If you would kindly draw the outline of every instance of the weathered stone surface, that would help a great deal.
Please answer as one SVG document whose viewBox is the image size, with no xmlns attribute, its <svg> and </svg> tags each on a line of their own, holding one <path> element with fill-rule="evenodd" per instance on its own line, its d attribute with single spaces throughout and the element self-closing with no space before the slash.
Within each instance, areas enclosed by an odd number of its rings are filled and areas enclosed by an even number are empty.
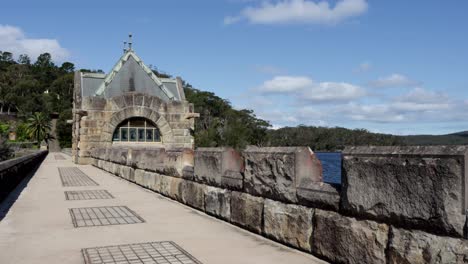
<svg viewBox="0 0 468 264">
<path fill-rule="evenodd" d="M 455 263 L 459 264 L 464 263 L 468 263 L 468 240 L 458 239 L 433 235 L 420 231 L 409 231 L 401 229 L 398 229 L 391 227 L 390 242 L 388 252 L 388 263 L 397 264 L 409 264 L 430 263 L 432 264 Z"/>
<path fill-rule="evenodd" d="M 143 186 L 149 189 L 153 189 L 151 188 L 154 186 L 156 178 L 156 173 L 152 173 L 152 172 L 145 171 L 143 178 Z"/>
<path fill-rule="evenodd" d="M 182 181 L 182 179 L 174 177 L 167 176 L 163 176 L 161 177 L 160 190 L 161 194 L 162 194 L 175 200 L 183 202 L 182 201 L 181 192 L 180 188 Z"/>
<path fill-rule="evenodd" d="M 135 183 L 140 185 L 143 186 L 144 186 L 144 176 L 145 172 L 144 170 L 136 169 L 134 173 L 134 175 Z"/>
<path fill-rule="evenodd" d="M 132 182 L 135 182 L 135 169 L 132 168 L 127 166 L 120 166 L 120 169 L 119 176 Z M 112 165 L 109 167 L 112 168 Z M 110 170 L 111 169 L 107 170 L 110 171 Z"/>
<path fill-rule="evenodd" d="M 243 154 L 245 161 L 245 171 L 244 186 L 246 191 L 252 194 L 269 198 L 293 203 L 297 201 L 296 194 L 295 161 L 294 148 L 268 148 L 268 152 L 266 148 L 249 148 L 243 152 Z"/>
<path fill-rule="evenodd" d="M 326 183 L 315 183 L 317 184 L 311 185 L 306 189 L 298 188 L 297 191 L 297 196 L 300 204 L 310 207 L 338 211 L 339 208 L 340 198 L 339 186 L 333 185 Z"/>
<path fill-rule="evenodd" d="M 375 222 L 363 220 L 360 221 L 353 218 L 346 217 L 334 212 L 320 210 L 316 208 L 313 220 L 312 253 L 325 258 L 335 263 L 386 263 L 385 252 L 388 239 L 388 226 L 384 224 L 379 224 Z"/>
<path fill-rule="evenodd" d="M 436 146 L 434 147 L 365 147 L 347 148 L 344 153 L 343 168 L 343 189 L 342 203 L 343 209 L 352 214 L 379 220 L 408 228 L 418 228 L 433 233 L 450 235 L 462 237 L 465 217 L 462 213 L 466 204 L 465 200 L 466 168 L 468 146 Z"/>
<path fill-rule="evenodd" d="M 231 193 L 231 221 L 253 232 L 261 233 L 262 229 L 263 210 L 264 202 L 264 198 L 255 197 L 245 193 L 235 192 L 235 191 Z"/>
<path fill-rule="evenodd" d="M 127 165 L 128 149 L 126 148 L 121 148 L 115 147 L 117 148 L 110 148 L 108 153 L 109 153 L 108 157 L 110 162 L 118 163 L 123 165 Z"/>
<path fill-rule="evenodd" d="M 190 181 L 186 180 L 182 180 L 181 186 L 180 187 L 182 199 L 182 202 L 192 207 L 202 210 L 204 209 L 204 185 Z"/>
<path fill-rule="evenodd" d="M 231 148 L 198 148 L 195 152 L 194 165 L 194 180 L 200 182 L 215 186 L 238 190 L 242 189 L 243 179 L 242 173 L 244 168 L 243 160 L 239 152 Z M 187 136 L 185 139 L 189 139 Z"/>
<path fill-rule="evenodd" d="M 227 221 L 230 221 L 231 215 L 231 192 L 227 190 L 214 187 L 206 186 L 204 195 L 205 199 L 205 212 L 212 215 L 216 216 Z"/>
<path fill-rule="evenodd" d="M 287 204 L 266 199 L 264 207 L 264 232 L 266 236 L 274 238 L 276 240 L 297 248 L 307 251 L 311 250 L 312 223 L 313 209 L 302 206 Z"/>
<path fill-rule="evenodd" d="M 322 168 L 320 162 L 308 147 L 272 147 L 268 148 L 248 147 L 243 153 L 245 161 L 245 170 L 244 187 L 246 191 L 252 194 L 286 202 L 297 203 L 296 188 L 308 188 L 313 183 L 322 182 Z"/>
</svg>

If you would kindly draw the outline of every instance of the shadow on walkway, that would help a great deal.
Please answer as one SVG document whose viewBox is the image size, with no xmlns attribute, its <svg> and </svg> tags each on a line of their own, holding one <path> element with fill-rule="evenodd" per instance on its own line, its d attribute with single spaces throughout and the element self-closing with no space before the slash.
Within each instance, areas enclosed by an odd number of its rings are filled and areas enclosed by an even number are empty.
<svg viewBox="0 0 468 264">
<path fill-rule="evenodd" d="M 3 201 L 0 201 L 0 221 L 4 220 L 3 219 L 8 213 L 10 209 L 16 201 L 23 190 L 27 187 L 29 182 L 36 172 L 42 163 L 41 161 L 41 163 L 37 165 L 29 172 L 27 174 L 21 182 L 7 195 Z"/>
</svg>

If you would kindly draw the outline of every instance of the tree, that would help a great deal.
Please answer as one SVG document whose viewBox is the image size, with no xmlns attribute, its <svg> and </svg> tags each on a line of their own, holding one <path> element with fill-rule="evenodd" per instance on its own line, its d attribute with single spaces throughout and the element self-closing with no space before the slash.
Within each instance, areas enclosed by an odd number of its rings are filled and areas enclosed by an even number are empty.
<svg viewBox="0 0 468 264">
<path fill-rule="evenodd" d="M 39 146 L 41 142 L 48 137 L 48 133 L 51 129 L 51 125 L 50 121 L 47 117 L 47 116 L 40 112 L 36 112 L 29 118 L 28 119 L 28 126 L 27 124 L 29 135 L 36 140 Z"/>
<path fill-rule="evenodd" d="M 52 61 L 52 59 L 50 53 L 44 53 L 39 55 L 34 65 L 37 67 L 42 68 L 50 68 L 54 66 L 54 64 Z"/>
<path fill-rule="evenodd" d="M 60 68 L 61 71 L 66 74 L 66 73 L 70 73 L 74 72 L 74 70 L 75 68 L 73 63 L 69 62 L 64 62 Z"/>
<path fill-rule="evenodd" d="M 31 63 L 30 57 L 26 54 L 21 54 L 18 59 L 18 63 L 28 65 L 32 64 Z"/>
</svg>

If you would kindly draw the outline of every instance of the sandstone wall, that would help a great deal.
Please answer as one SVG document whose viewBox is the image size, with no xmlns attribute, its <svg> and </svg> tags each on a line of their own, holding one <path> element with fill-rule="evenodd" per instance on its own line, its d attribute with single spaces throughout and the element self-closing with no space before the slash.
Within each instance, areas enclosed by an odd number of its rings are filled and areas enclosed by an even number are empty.
<svg viewBox="0 0 468 264">
<path fill-rule="evenodd" d="M 323 182 L 320 162 L 309 148 L 301 147 L 273 148 L 257 148 L 251 147 L 240 153 L 230 148 L 203 148 L 195 150 L 159 150 L 140 148 L 102 148 L 93 150 L 90 155 L 94 165 L 116 175 L 216 217 L 289 246 L 302 250 L 334 263 L 468 263 L 468 254 L 466 203 L 466 171 L 467 147 L 413 147 L 383 148 L 363 147 L 346 149 L 343 154 L 342 186 L 331 185 Z"/>
<path fill-rule="evenodd" d="M 194 119 L 197 115 L 194 111 L 193 105 L 185 101 L 174 101 L 166 102 L 155 96 L 148 95 L 134 92 L 129 92 L 108 99 L 94 96 L 90 97 L 81 97 L 81 72 L 76 72 L 75 77 L 73 112 L 73 127 L 72 156 L 75 163 L 84 164 L 89 164 L 91 161 L 90 154 L 93 149 L 104 148 L 108 148 L 113 146 L 112 137 L 115 129 L 120 123 L 129 118 L 136 117 L 141 117 L 150 120 L 155 123 L 161 134 L 161 143 L 151 143 L 145 145 L 148 147 L 156 148 L 173 149 L 184 148 L 193 149 L 193 137 L 190 132 L 194 127 Z M 118 145 L 126 145 L 119 142 Z"/>
</svg>

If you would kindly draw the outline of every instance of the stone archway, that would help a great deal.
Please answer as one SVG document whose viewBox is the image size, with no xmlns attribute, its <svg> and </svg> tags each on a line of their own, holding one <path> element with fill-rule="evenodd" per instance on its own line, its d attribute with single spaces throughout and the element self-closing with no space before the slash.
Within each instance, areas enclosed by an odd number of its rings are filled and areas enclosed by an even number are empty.
<svg viewBox="0 0 468 264">
<path fill-rule="evenodd" d="M 168 143 L 173 143 L 174 139 L 173 132 L 169 124 L 165 118 L 157 112 L 151 109 L 146 107 L 131 106 L 122 109 L 112 114 L 112 115 L 104 130 L 106 132 L 102 134 L 103 141 L 108 143 L 112 142 L 112 136 L 114 132 L 118 125 L 127 119 L 134 117 L 140 117 L 148 119 L 154 122 L 158 128 L 161 134 L 163 144 Z"/>
</svg>

